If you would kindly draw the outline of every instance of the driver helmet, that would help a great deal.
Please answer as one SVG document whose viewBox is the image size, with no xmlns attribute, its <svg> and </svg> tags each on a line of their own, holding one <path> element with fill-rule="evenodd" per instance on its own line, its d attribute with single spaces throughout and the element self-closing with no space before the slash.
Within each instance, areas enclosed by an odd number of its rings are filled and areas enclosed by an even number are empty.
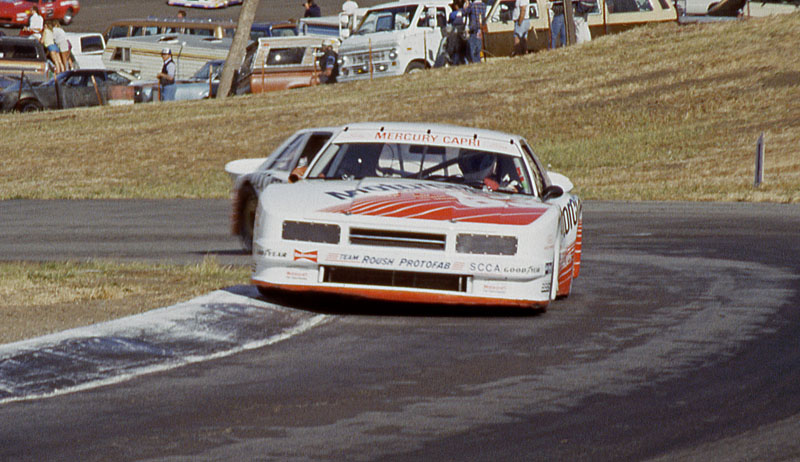
<svg viewBox="0 0 800 462">
<path fill-rule="evenodd" d="M 473 151 L 465 151 L 460 154 L 458 160 L 458 165 L 461 170 L 465 180 L 469 182 L 474 181 L 482 182 L 486 178 L 492 173 L 495 162 L 495 158 L 491 154 Z"/>
</svg>

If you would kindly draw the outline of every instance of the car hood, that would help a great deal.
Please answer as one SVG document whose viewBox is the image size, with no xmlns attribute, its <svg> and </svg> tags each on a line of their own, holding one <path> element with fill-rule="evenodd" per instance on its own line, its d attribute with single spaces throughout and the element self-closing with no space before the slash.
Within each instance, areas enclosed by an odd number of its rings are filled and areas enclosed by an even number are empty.
<svg viewBox="0 0 800 462">
<path fill-rule="evenodd" d="M 331 180 L 304 180 L 296 184 L 270 186 L 264 202 L 264 209 L 278 216 L 317 220 L 337 220 L 344 216 L 355 222 L 414 220 L 417 226 L 439 227 L 438 223 L 448 227 L 455 223 L 470 223 L 490 225 L 523 226 L 531 224 L 553 207 L 528 195 L 490 192 L 465 186 L 420 180 L 371 178 L 359 181 Z"/>
<path fill-rule="evenodd" d="M 390 32 L 379 32 L 363 35 L 353 35 L 344 40 L 340 46 L 338 51 L 339 55 L 355 52 L 362 52 L 371 48 L 373 51 L 396 47 L 399 42 L 401 42 L 405 32 L 403 31 L 392 31 Z"/>
</svg>

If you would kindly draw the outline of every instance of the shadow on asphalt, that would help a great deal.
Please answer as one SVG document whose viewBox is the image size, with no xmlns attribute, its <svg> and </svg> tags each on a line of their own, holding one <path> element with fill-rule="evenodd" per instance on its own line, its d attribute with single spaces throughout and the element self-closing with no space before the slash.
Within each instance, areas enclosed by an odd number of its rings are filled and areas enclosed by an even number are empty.
<svg viewBox="0 0 800 462">
<path fill-rule="evenodd" d="M 232 293 L 295 309 L 321 314 L 343 315 L 380 316 L 437 317 L 471 317 L 476 318 L 485 317 L 489 318 L 506 317 L 530 317 L 542 315 L 547 310 L 541 309 L 526 309 L 497 306 L 445 305 L 391 302 L 369 300 L 353 297 L 333 295 L 303 294 L 277 290 L 264 290 L 260 292 L 254 285 L 242 285 L 230 287 L 223 289 Z"/>
</svg>

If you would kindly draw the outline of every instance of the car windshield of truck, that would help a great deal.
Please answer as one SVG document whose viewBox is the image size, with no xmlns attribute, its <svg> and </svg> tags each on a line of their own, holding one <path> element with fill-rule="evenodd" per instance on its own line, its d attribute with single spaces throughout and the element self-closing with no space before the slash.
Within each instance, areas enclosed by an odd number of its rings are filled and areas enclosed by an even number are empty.
<svg viewBox="0 0 800 462">
<path fill-rule="evenodd" d="M 407 5 L 407 6 L 379 9 L 368 11 L 361 24 L 357 32 L 358 35 L 363 35 L 380 32 L 405 29 L 409 27 L 419 5 Z"/>
<path fill-rule="evenodd" d="M 209 73 L 212 80 L 218 80 L 221 71 L 225 61 L 219 60 L 207 61 L 192 77 L 192 80 L 200 80 L 205 81 L 209 80 Z"/>
<path fill-rule="evenodd" d="M 522 157 L 468 148 L 459 147 L 393 143 L 354 143 L 334 144 L 329 146 L 311 168 L 306 178 L 317 178 L 329 180 L 345 180 L 369 178 L 396 178 L 433 181 L 458 184 L 504 192 L 531 194 L 532 189 Z"/>
</svg>

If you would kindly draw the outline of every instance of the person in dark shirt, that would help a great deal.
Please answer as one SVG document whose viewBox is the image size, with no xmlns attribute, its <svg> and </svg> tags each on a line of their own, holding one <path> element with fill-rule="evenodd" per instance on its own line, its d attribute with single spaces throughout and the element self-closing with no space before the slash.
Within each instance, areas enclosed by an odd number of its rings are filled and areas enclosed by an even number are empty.
<svg viewBox="0 0 800 462">
<path fill-rule="evenodd" d="M 321 17 L 321 11 L 320 7 L 316 4 L 314 0 L 306 0 L 304 4 L 305 10 L 304 17 Z"/>
</svg>

